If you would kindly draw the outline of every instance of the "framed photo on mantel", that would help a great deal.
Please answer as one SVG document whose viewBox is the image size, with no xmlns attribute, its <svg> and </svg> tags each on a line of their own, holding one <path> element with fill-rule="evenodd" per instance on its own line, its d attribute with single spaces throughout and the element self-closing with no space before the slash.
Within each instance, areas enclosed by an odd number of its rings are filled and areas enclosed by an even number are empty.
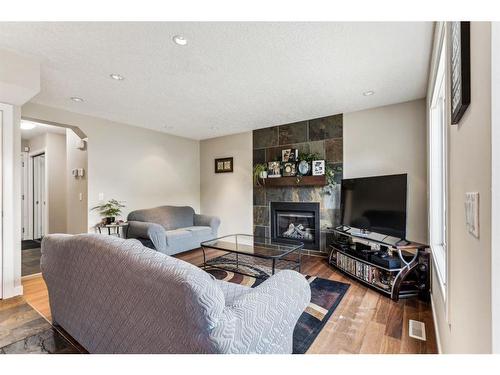
<svg viewBox="0 0 500 375">
<path fill-rule="evenodd" d="M 451 124 L 458 124 L 470 103 L 471 99 L 470 43 L 470 22 L 450 22 L 451 46 Z"/>
</svg>

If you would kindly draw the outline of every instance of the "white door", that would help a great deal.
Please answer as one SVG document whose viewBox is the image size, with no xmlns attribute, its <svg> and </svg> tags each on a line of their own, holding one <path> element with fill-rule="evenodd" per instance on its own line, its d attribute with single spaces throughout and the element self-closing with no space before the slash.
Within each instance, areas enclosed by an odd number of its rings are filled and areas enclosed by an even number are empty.
<svg viewBox="0 0 500 375">
<path fill-rule="evenodd" d="M 33 239 L 39 239 L 43 237 L 45 233 L 45 225 L 44 221 L 45 217 L 45 154 L 41 154 L 33 157 Z"/>
<path fill-rule="evenodd" d="M 22 240 L 26 240 L 33 239 L 29 224 L 30 220 L 29 219 L 29 192 L 28 188 L 30 179 L 29 178 L 29 168 L 28 163 L 29 157 L 27 152 L 22 152 L 21 155 L 21 187 L 22 191 L 21 200 L 22 224 Z"/>
</svg>

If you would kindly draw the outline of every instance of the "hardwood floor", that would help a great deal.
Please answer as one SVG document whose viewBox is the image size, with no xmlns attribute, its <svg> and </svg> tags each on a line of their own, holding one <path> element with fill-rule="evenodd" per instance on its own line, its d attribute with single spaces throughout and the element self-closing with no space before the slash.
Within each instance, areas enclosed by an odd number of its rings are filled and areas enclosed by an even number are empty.
<svg viewBox="0 0 500 375">
<path fill-rule="evenodd" d="M 416 299 L 402 300 L 397 303 L 382 295 L 337 272 L 328 265 L 325 259 L 312 256 L 303 256 L 302 273 L 347 283 L 351 285 L 345 296 L 308 351 L 310 354 L 331 353 L 351 354 L 358 353 L 437 353 L 436 341 L 432 313 L 430 304 Z M 24 297 L 29 304 L 47 318 L 51 319 L 46 286 L 40 275 L 23 279 Z M 423 321 L 426 326 L 427 341 L 422 341 L 409 337 L 408 329 L 409 319 Z M 177 257 L 198 266 L 203 260 L 201 250 L 194 250 L 180 255 Z M 208 258 L 216 256 L 217 252 L 208 253 Z"/>
<path fill-rule="evenodd" d="M 26 276 L 35 274 L 40 273 L 40 268 L 41 248 L 32 248 L 34 249 L 22 250 L 21 254 L 22 258 L 22 276 Z"/>
<path fill-rule="evenodd" d="M 48 320 L 50 321 L 52 320 L 49 303 L 48 293 L 46 285 L 41 275 L 42 274 L 38 274 L 22 278 L 22 282 L 24 293 L 24 298 L 28 304 L 32 305 L 31 306 Z"/>
</svg>

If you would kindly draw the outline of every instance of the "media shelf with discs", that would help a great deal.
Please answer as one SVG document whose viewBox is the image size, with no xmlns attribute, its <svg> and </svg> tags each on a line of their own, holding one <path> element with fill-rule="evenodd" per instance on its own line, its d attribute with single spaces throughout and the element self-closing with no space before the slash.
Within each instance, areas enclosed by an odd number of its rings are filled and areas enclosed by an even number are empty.
<svg viewBox="0 0 500 375">
<path fill-rule="evenodd" d="M 329 245 L 331 250 L 329 258 L 330 265 L 351 277 L 376 290 L 396 301 L 401 298 L 418 297 L 428 300 L 430 291 L 430 254 L 428 245 L 403 240 L 375 233 L 365 233 L 357 232 L 346 226 L 342 226 L 334 228 L 328 228 L 333 234 L 333 240 Z"/>
</svg>

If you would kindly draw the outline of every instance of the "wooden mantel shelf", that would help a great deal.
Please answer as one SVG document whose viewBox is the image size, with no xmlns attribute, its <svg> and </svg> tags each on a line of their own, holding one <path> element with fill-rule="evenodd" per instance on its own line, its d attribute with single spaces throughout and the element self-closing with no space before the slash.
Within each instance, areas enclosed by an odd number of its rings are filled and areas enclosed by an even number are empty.
<svg viewBox="0 0 500 375">
<path fill-rule="evenodd" d="M 261 179 L 260 181 L 262 186 L 265 187 L 293 186 L 326 186 L 326 176 L 322 176 L 303 176 L 298 178 L 296 177 L 281 177 Z"/>
</svg>

